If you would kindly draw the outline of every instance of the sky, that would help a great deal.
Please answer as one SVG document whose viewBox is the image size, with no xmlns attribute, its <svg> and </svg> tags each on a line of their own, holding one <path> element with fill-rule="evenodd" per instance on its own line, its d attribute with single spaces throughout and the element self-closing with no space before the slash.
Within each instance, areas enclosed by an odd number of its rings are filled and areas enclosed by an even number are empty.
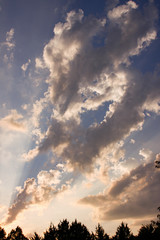
<svg viewBox="0 0 160 240">
<path fill-rule="evenodd" d="M 160 151 L 159 147 L 160 137 L 160 41 L 159 22 L 160 4 L 158 0 L 139 1 L 97 0 L 92 1 L 76 0 L 0 0 L 0 224 L 7 232 L 19 225 L 25 234 L 29 234 L 35 231 L 41 234 L 48 228 L 51 222 L 56 225 L 62 220 L 67 218 L 71 222 L 76 219 L 86 225 L 89 231 L 94 231 L 99 222 L 108 234 L 113 235 L 121 221 L 126 222 L 135 234 L 141 225 L 155 219 L 160 202 L 160 169 L 155 168 L 155 161 L 160 159 Z"/>
</svg>

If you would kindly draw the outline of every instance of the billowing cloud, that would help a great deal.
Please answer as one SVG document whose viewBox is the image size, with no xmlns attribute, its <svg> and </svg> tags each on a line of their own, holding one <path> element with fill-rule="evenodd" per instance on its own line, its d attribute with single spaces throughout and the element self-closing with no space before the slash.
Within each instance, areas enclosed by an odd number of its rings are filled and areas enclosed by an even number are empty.
<svg viewBox="0 0 160 240">
<path fill-rule="evenodd" d="M 128 79 L 131 78 L 131 82 L 128 87 L 121 101 L 114 106 L 113 113 L 109 112 L 108 117 L 106 114 L 104 121 L 99 124 L 92 125 L 87 129 L 84 128 L 75 121 L 71 120 L 66 122 L 54 120 L 53 125 L 49 128 L 47 133 L 46 138 L 38 150 L 42 151 L 47 150 L 52 147 L 54 152 L 63 145 L 63 148 L 60 154 L 63 159 L 70 162 L 75 168 L 77 167 L 80 169 L 84 170 L 84 167 L 87 171 L 87 166 L 92 165 L 96 157 L 98 157 L 101 151 L 105 148 L 122 140 L 127 136 L 133 131 L 137 130 L 143 126 L 144 120 L 145 115 L 143 114 L 145 101 L 151 96 L 151 98 L 156 98 L 160 95 L 160 91 L 159 80 L 158 76 L 154 79 L 155 81 L 153 85 L 152 84 L 153 78 L 148 80 L 146 83 L 145 77 L 138 73 L 136 73 L 133 80 L 133 75 L 128 74 Z"/>
<path fill-rule="evenodd" d="M 156 169 L 153 162 L 141 165 L 134 169 L 130 171 L 130 173 L 125 175 L 120 179 L 114 182 L 109 190 L 106 190 L 102 195 L 101 193 L 95 196 L 89 196 L 84 198 L 79 201 L 79 203 L 84 204 L 88 204 L 97 208 L 98 210 L 98 215 L 99 219 L 104 220 L 109 220 L 122 219 L 133 218 L 137 219 L 140 218 L 153 216 L 156 212 L 156 210 L 159 205 L 160 199 L 159 192 L 160 170 Z"/>
<path fill-rule="evenodd" d="M 39 152 L 45 151 L 51 149 L 74 167 L 83 170 L 92 170 L 92 165 L 103 150 L 111 145 L 124 140 L 131 132 L 140 129 L 144 122 L 144 110 L 152 111 L 158 113 L 157 107 L 159 107 L 160 95 L 160 90 L 159 75 L 157 71 L 152 75 L 144 75 L 133 70 L 129 70 L 130 57 L 138 54 L 156 38 L 156 33 L 155 22 L 157 19 L 157 11 L 153 4 L 149 4 L 142 12 L 132 0 L 125 4 L 110 10 L 108 19 L 99 19 L 92 17 L 84 17 L 83 11 L 76 12 L 72 11 L 67 15 L 66 22 L 56 24 L 54 31 L 54 36 L 44 48 L 43 57 L 46 66 L 50 70 L 49 89 L 54 109 L 52 125 L 49 127 L 44 140 L 39 147 Z M 83 124 L 83 115 L 91 111 L 97 111 L 105 104 L 108 106 L 104 115 L 104 120 L 99 123 L 93 123 L 87 129 Z M 93 47 L 92 40 L 94 36 L 98 37 L 103 32 L 106 36 L 105 43 L 99 47 Z M 115 10 L 117 13 L 118 23 L 113 17 Z M 154 103 L 152 109 L 148 103 Z"/>
<path fill-rule="evenodd" d="M 13 203 L 8 210 L 8 213 L 4 224 L 9 224 L 14 221 L 17 217 L 18 214 L 29 207 L 29 206 L 38 204 L 39 205 L 43 205 L 49 203 L 56 195 L 61 193 L 66 190 L 69 186 L 68 183 L 64 184 L 59 187 L 57 187 L 57 185 L 60 181 L 61 174 L 60 171 L 56 170 L 52 170 L 48 171 L 41 171 L 37 176 L 37 182 L 35 178 L 29 178 L 25 181 L 23 189 L 22 187 L 17 187 L 17 195 Z"/>
<path fill-rule="evenodd" d="M 84 19 L 84 15 L 82 10 L 78 10 L 80 11 L 77 13 L 73 11 L 67 14 L 66 22 L 64 24 L 60 23 L 56 24 L 54 31 L 54 38 L 45 46 L 43 55 L 46 65 L 49 69 L 51 73 L 50 83 L 52 87 L 51 89 L 52 93 L 53 103 L 56 104 L 58 110 L 63 114 L 67 109 L 69 104 L 77 98 L 76 94 L 79 90 L 79 83 L 82 81 L 91 80 L 89 76 L 86 75 L 91 74 L 90 69 L 89 71 L 85 68 L 83 69 L 84 75 L 81 71 L 82 57 L 84 62 L 88 56 L 85 56 L 85 51 L 89 46 L 89 42 L 97 33 L 103 29 L 105 24 L 105 20 L 101 19 L 97 19 L 93 17 Z M 92 50 L 88 52 L 92 54 Z"/>
<path fill-rule="evenodd" d="M 37 179 L 38 177 L 38 184 L 43 185 L 47 185 L 58 184 L 60 181 L 61 174 L 60 171 L 50 169 L 52 170 L 48 171 L 42 171 L 38 174 Z"/>
<path fill-rule="evenodd" d="M 149 6 L 143 14 L 137 9 L 129 8 L 127 13 L 117 21 L 120 23 L 118 24 L 111 20 L 106 23 L 107 19 L 97 19 L 93 17 L 85 18 L 84 17 L 82 9 L 77 13 L 73 11 L 67 14 L 66 23 L 58 23 L 54 29 L 54 37 L 45 47 L 43 56 L 45 62 L 51 73 L 50 80 L 53 101 L 54 105 L 58 108 L 61 113 L 67 111 L 68 107 L 77 102 L 82 94 L 81 90 L 82 86 L 87 89 L 91 86 L 97 86 L 93 82 L 99 83 L 101 74 L 104 72 L 109 75 L 115 71 L 113 68 L 114 66 L 118 67 L 122 63 L 128 63 L 130 56 L 139 54 L 144 47 L 150 44 L 151 41 L 155 39 L 156 35 L 156 31 L 154 25 L 154 23 L 157 18 L 157 14 L 156 10 L 153 6 Z M 99 35 L 98 34 L 103 31 L 106 35 L 106 40 L 104 46 L 97 48 L 93 48 L 92 43 L 92 38 Z M 132 1 L 128 1 L 131 3 L 126 6 L 130 6 Z"/>
<path fill-rule="evenodd" d="M 121 5 L 117 7 L 116 7 L 112 10 L 109 11 L 108 14 L 109 19 L 113 20 L 116 19 L 116 20 L 120 18 L 124 15 L 128 13 L 130 11 L 132 10 L 130 9 L 136 9 L 138 7 L 136 3 L 132 1 L 128 1 L 126 5 Z"/>
</svg>

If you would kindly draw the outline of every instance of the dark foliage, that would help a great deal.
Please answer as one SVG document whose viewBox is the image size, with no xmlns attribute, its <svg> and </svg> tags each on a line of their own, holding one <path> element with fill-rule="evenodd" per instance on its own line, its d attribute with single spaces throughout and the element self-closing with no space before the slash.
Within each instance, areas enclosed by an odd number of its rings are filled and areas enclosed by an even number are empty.
<svg viewBox="0 0 160 240">
<path fill-rule="evenodd" d="M 29 239 L 32 240 L 160 240 L 160 214 L 158 214 L 157 217 L 157 221 L 151 221 L 151 223 L 146 225 L 142 225 L 142 226 L 139 231 L 137 237 L 132 234 L 130 229 L 127 224 L 126 224 L 122 222 L 120 226 L 118 226 L 115 236 L 114 235 L 111 239 L 109 236 L 104 230 L 102 226 L 99 223 L 98 225 L 95 229 L 95 233 L 90 233 L 86 227 L 86 226 L 76 220 L 70 224 L 69 223 L 67 219 L 64 220 L 59 223 L 57 227 L 55 226 L 51 223 L 48 229 L 44 232 L 44 236 L 40 237 L 35 231 L 34 235 Z M 7 237 L 6 234 L 5 230 L 1 227 L 0 228 L 0 240 L 28 240 L 28 238 L 23 235 L 22 229 L 21 229 L 18 225 L 16 229 L 12 229 L 10 233 L 9 233 Z M 160 213 L 160 206 L 158 209 Z"/>
<path fill-rule="evenodd" d="M 31 237 L 31 240 L 41 240 L 41 237 L 35 232 L 33 237 Z"/>
<path fill-rule="evenodd" d="M 105 232 L 103 228 L 99 223 L 97 227 L 96 226 L 95 236 L 95 240 L 109 240 L 109 237 Z"/>
<path fill-rule="evenodd" d="M 45 231 L 47 232 L 44 232 L 44 239 L 47 240 L 56 240 L 57 238 L 57 230 L 55 226 L 51 223 L 49 229 Z"/>
<path fill-rule="evenodd" d="M 126 240 L 130 239 L 131 235 L 130 229 L 126 223 L 125 225 L 122 221 L 121 225 L 117 228 L 117 231 L 115 237 L 116 240 Z"/>
<path fill-rule="evenodd" d="M 14 231 L 14 229 L 10 230 L 12 231 L 8 234 L 7 239 L 8 240 L 12 240 L 10 239 L 15 240 L 27 240 L 27 239 L 23 234 L 22 230 L 18 225 L 17 227 Z"/>
<path fill-rule="evenodd" d="M 82 225 L 79 221 L 78 223 L 76 219 L 74 222 L 73 221 L 70 227 L 70 240 L 74 240 L 75 239 L 79 240 L 83 239 L 86 240 L 90 240 L 91 238 L 91 236 L 85 225 Z"/>
<path fill-rule="evenodd" d="M 4 229 L 0 227 L 0 240 L 5 239 L 6 235 L 6 233 Z"/>
</svg>

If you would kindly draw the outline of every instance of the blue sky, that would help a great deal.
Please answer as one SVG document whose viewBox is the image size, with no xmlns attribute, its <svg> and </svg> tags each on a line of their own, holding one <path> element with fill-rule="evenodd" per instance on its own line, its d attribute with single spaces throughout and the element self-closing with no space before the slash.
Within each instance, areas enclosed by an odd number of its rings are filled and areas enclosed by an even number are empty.
<svg viewBox="0 0 160 240">
<path fill-rule="evenodd" d="M 160 76 L 159 72 L 160 62 L 159 49 L 160 45 L 159 34 L 159 16 L 160 2 L 156 1 L 97 1 L 85 1 L 75 0 L 65 1 L 37 0 L 33 1 L 29 0 L 0 0 L 0 7 L 0 138 L 1 142 L 0 147 L 0 223 L 8 231 L 19 224 L 26 234 L 36 231 L 41 234 L 44 229 L 48 227 L 51 221 L 55 224 L 65 218 L 72 221 L 76 218 L 93 231 L 98 222 L 102 224 L 108 234 L 112 235 L 118 225 L 122 220 L 128 223 L 135 233 L 142 223 L 155 218 L 160 201 L 159 186 L 160 175 L 159 170 L 155 168 L 154 161 L 160 158 L 159 144 L 160 138 Z"/>
</svg>

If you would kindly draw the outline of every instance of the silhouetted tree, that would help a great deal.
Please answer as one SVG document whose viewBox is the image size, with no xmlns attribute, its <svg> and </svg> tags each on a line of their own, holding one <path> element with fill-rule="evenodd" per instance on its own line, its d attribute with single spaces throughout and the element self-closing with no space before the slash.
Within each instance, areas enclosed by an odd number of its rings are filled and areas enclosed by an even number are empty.
<svg viewBox="0 0 160 240">
<path fill-rule="evenodd" d="M 67 219 L 64 220 L 59 222 L 61 223 L 58 224 L 57 234 L 58 240 L 70 240 L 69 237 L 69 232 L 70 234 L 69 229 L 69 221 L 68 223 Z"/>
<path fill-rule="evenodd" d="M 49 229 L 45 231 L 47 232 L 44 232 L 44 240 L 56 240 L 57 238 L 57 230 L 55 226 L 51 223 Z"/>
<path fill-rule="evenodd" d="M 95 235 L 95 239 L 98 240 L 109 240 L 109 236 L 106 234 L 105 233 L 103 228 L 99 223 L 98 226 L 96 228 Z"/>
<path fill-rule="evenodd" d="M 146 224 L 148 225 L 143 225 L 140 229 L 138 235 L 138 239 L 143 240 L 152 240 L 153 238 L 154 229 L 153 224 Z"/>
<path fill-rule="evenodd" d="M 73 221 L 70 227 L 70 240 L 90 240 L 91 238 L 90 234 L 88 230 L 85 225 L 82 225 L 79 221 L 78 223 L 76 219 L 74 222 Z"/>
<path fill-rule="evenodd" d="M 115 237 L 116 240 L 128 240 L 130 238 L 131 234 L 130 229 L 126 223 L 125 225 L 122 221 L 121 225 L 117 228 L 117 231 Z"/>
<path fill-rule="evenodd" d="M 70 225 L 66 218 L 58 224 L 57 228 L 51 223 L 49 228 L 44 232 L 44 236 L 43 238 L 39 236 L 35 231 L 34 235 L 29 239 L 32 240 L 160 240 L 160 214 L 158 214 L 157 217 L 157 221 L 153 221 L 152 220 L 150 224 L 144 225 L 142 226 L 139 231 L 138 236 L 134 236 L 131 232 L 130 229 L 127 224 L 121 223 L 121 224 L 117 229 L 115 236 L 111 238 L 109 238 L 108 234 L 106 234 L 102 226 L 99 223 L 95 230 L 95 233 L 90 233 L 85 225 L 82 224 L 76 220 Z M 0 226 L 0 240 L 28 240 L 28 238 L 23 235 L 22 229 L 21 229 L 18 225 L 16 229 L 12 229 L 6 238 L 6 233 L 4 229 Z M 160 213 L 160 206 L 158 209 Z"/>
<path fill-rule="evenodd" d="M 95 234 L 92 232 L 90 236 L 91 236 L 91 240 L 95 240 Z"/>
<path fill-rule="evenodd" d="M 31 237 L 31 240 L 41 240 L 41 238 L 35 231 L 34 236 Z"/>
<path fill-rule="evenodd" d="M 6 239 L 6 233 L 4 229 L 0 227 L 0 240 Z"/>
<path fill-rule="evenodd" d="M 18 225 L 17 227 L 14 231 L 14 229 L 10 230 L 12 231 L 8 234 L 7 239 L 8 240 L 12 240 L 10 239 L 17 240 L 28 240 L 28 238 L 26 238 L 23 234 L 22 230 Z"/>
</svg>

